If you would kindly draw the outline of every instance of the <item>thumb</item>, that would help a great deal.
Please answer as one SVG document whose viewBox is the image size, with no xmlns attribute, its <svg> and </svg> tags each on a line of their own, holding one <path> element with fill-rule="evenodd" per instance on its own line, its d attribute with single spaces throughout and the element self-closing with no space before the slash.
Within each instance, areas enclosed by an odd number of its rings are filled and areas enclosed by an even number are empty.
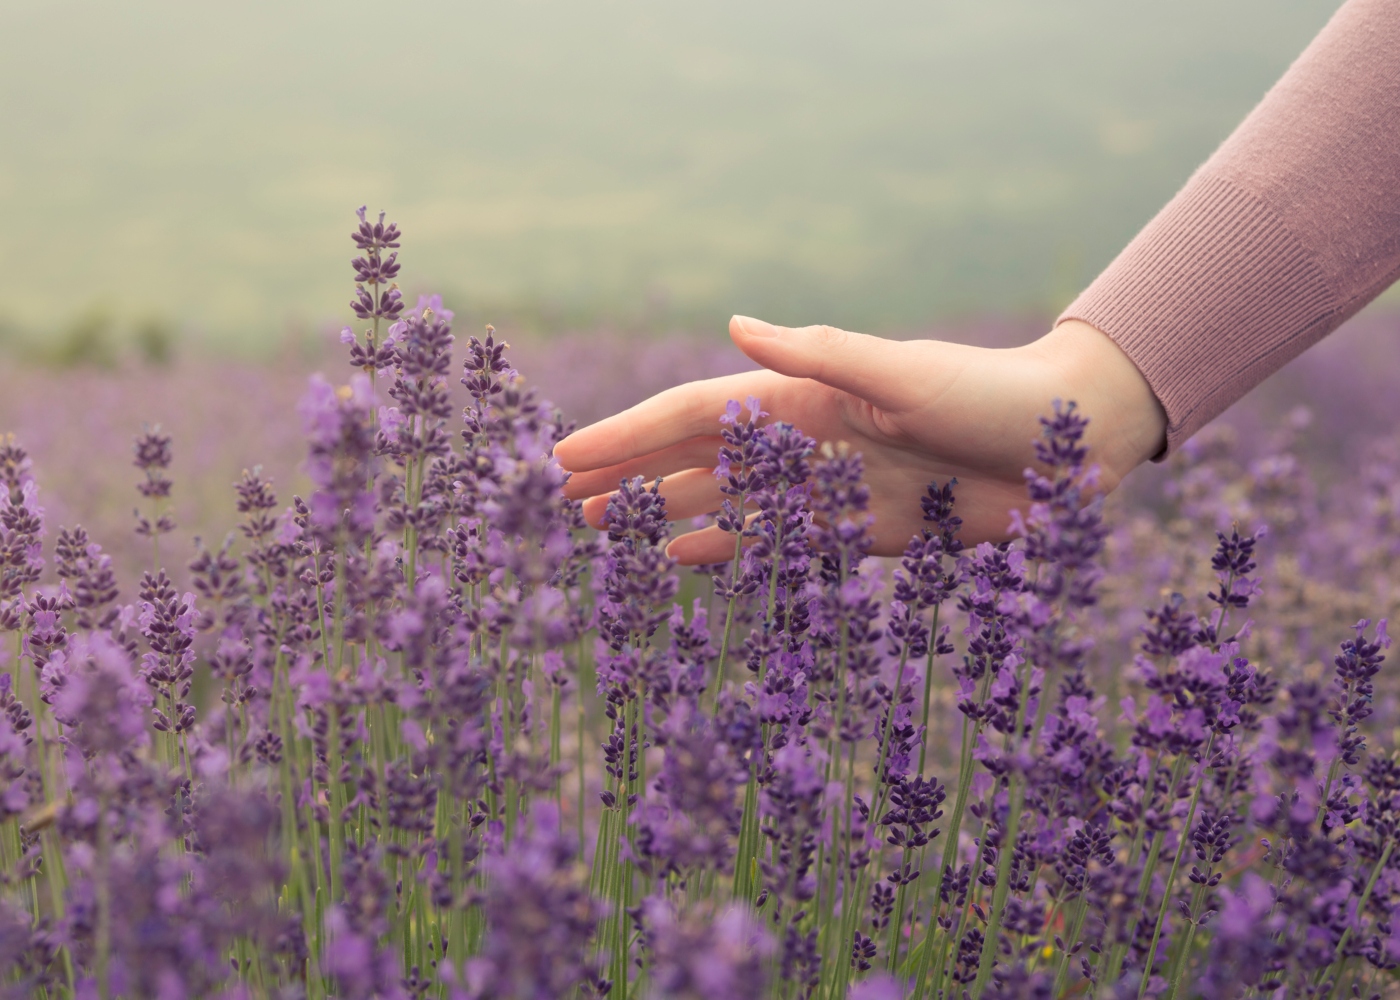
<svg viewBox="0 0 1400 1000">
<path fill-rule="evenodd" d="M 757 319 L 737 315 L 731 318 L 729 330 L 732 340 L 747 356 L 767 369 L 795 378 L 808 378 L 864 399 L 881 408 L 896 408 L 903 403 L 903 389 L 908 361 L 906 346 L 898 342 L 827 326 L 792 328 L 776 326 Z"/>
</svg>

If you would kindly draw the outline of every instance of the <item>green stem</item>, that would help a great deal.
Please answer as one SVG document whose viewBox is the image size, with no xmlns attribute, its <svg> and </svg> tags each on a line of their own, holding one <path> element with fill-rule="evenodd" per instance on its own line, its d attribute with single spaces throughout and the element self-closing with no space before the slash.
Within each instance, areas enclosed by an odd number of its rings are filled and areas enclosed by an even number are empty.
<svg viewBox="0 0 1400 1000">
<path fill-rule="evenodd" d="M 734 553 L 731 566 L 730 587 L 731 592 L 727 601 L 725 622 L 719 655 L 715 673 L 713 695 L 711 701 L 712 707 L 717 700 L 723 685 L 737 599 L 734 591 L 738 583 L 742 550 L 744 512 L 747 496 L 741 496 L 739 507 L 739 521 L 740 529 L 736 536 Z"/>
<path fill-rule="evenodd" d="M 561 732 L 562 691 L 559 685 L 551 681 L 550 763 L 553 774 L 553 779 L 556 802 L 556 810 L 561 826 L 563 822 L 563 785 L 560 767 L 562 761 Z"/>
<path fill-rule="evenodd" d="M 1052 995 L 1057 997 L 1062 995 L 1069 973 L 1070 951 L 1079 939 L 1087 912 L 1087 902 L 1081 897 L 1078 904 L 1070 933 L 1065 939 L 1066 946 L 1061 955 L 1061 959 L 1056 972 L 1055 983 Z"/>
<path fill-rule="evenodd" d="M 576 763 L 577 777 L 577 827 L 579 842 L 579 858 L 584 857 L 585 837 L 585 803 L 586 791 L 585 768 L 586 712 L 584 697 L 584 640 L 580 637 L 579 646 L 578 689 L 576 693 L 577 703 Z"/>
<path fill-rule="evenodd" d="M 834 672 L 837 695 L 837 705 L 832 728 L 828 741 L 825 782 L 829 784 L 833 779 L 833 775 L 839 776 L 840 758 L 840 735 L 845 715 L 847 699 L 847 687 L 844 668 L 846 658 L 848 639 L 848 625 L 843 620 L 838 628 L 838 641 L 836 662 Z M 840 875 L 841 852 L 837 844 L 840 816 L 832 819 L 832 846 L 829 887 L 826 896 L 826 909 L 822 911 L 822 934 L 825 944 L 829 944 L 828 940 L 834 919 L 837 891 Z"/>
<path fill-rule="evenodd" d="M 893 974 L 898 964 L 898 955 L 904 918 L 907 884 L 902 881 L 896 892 L 896 897 L 894 918 L 891 922 L 887 950 L 886 970 Z M 907 848 L 902 852 L 900 864 L 901 878 L 905 868 L 909 864 L 910 852 Z"/>
<path fill-rule="evenodd" d="M 1174 884 L 1186 846 L 1190 839 L 1191 826 L 1202 788 L 1205 782 L 1205 770 L 1208 766 L 1215 733 L 1213 731 L 1207 742 L 1201 761 L 1202 772 L 1193 789 L 1187 815 L 1180 835 L 1178 844 L 1159 908 L 1138 991 L 1139 1000 L 1145 995 L 1167 910 L 1171 900 Z"/>
<path fill-rule="evenodd" d="M 1013 775 L 1010 808 L 1006 829 L 999 848 L 997 875 L 992 901 L 992 906 L 979 963 L 978 973 L 972 992 L 973 998 L 980 998 L 989 982 L 998 951 L 1001 925 L 1009 892 L 1010 868 L 1018 834 L 1020 818 L 1024 800 L 1024 782 Z"/>
<path fill-rule="evenodd" d="M 97 837 L 97 881 L 96 888 L 97 920 L 95 932 L 96 972 L 100 1000 L 110 1000 L 109 967 L 111 940 L 112 900 L 111 896 L 110 869 L 112 845 L 112 833 L 108 818 L 109 798 L 105 788 L 100 795 Z"/>
<path fill-rule="evenodd" d="M 942 857 L 938 868 L 934 873 L 931 891 L 933 902 L 916 979 L 915 996 L 922 998 L 934 950 L 932 944 L 935 934 L 945 936 L 938 922 L 943 875 L 954 863 L 959 845 L 961 827 L 972 780 L 973 754 L 978 728 L 964 715 L 959 764 L 959 776 L 954 808 L 949 820 Z M 943 968 L 941 962 L 936 968 L 935 995 L 941 987 Z M 984 697 L 990 677 L 989 673 L 983 680 Z"/>
<path fill-rule="evenodd" d="M 845 852 L 834 852 L 834 860 L 845 858 L 842 885 L 840 936 L 836 942 L 835 973 L 831 985 L 830 1000 L 840 1000 L 845 996 L 848 985 L 854 935 L 857 928 L 864 892 L 867 867 L 862 867 L 852 884 L 849 858 L 855 838 L 854 823 L 854 770 L 856 746 L 853 741 L 849 746 L 847 757 L 847 772 L 842 816 L 846 824 L 844 840 Z"/>
<path fill-rule="evenodd" d="M 1101 977 L 1103 982 L 1117 983 L 1128 948 L 1135 936 L 1162 844 L 1162 833 L 1154 832 L 1142 870 L 1133 908 L 1130 913 L 1126 936 L 1123 940 L 1115 944 L 1109 956 L 1106 975 Z M 1168 803 L 1174 801 L 1176 786 L 1186 769 L 1188 758 L 1182 753 L 1174 764 L 1165 799 Z M 1145 820 L 1139 824 L 1140 828 L 1134 839 L 1134 846 L 1127 857 L 1130 864 L 1135 857 L 1146 827 Z M 1149 798 L 1155 785 L 1156 763 L 1154 763 L 1146 793 Z"/>
<path fill-rule="evenodd" d="M 736 899 L 751 902 L 753 897 L 752 862 L 755 853 L 758 836 L 758 803 L 757 786 L 758 768 L 761 751 L 755 751 L 750 764 L 748 778 L 745 788 L 745 795 L 735 862 L 735 869 L 732 893 Z"/>
<path fill-rule="evenodd" d="M 755 754 L 750 764 L 749 780 L 746 788 L 739 842 L 735 863 L 734 896 L 745 900 L 753 895 L 754 887 L 753 872 L 755 868 L 759 837 L 758 830 L 759 824 L 757 786 L 758 769 L 766 750 L 767 728 L 765 724 L 762 728 L 762 746 Z M 776 533 L 775 553 L 769 579 L 765 627 L 772 629 L 776 597 L 778 563 L 777 552 L 782 548 L 783 526 L 779 520 Z M 766 654 L 761 661 L 758 682 L 761 689 L 766 676 L 767 660 Z"/>
<path fill-rule="evenodd" d="M 340 779 L 340 737 L 339 710 L 333 703 L 329 709 L 328 757 L 329 787 L 328 791 L 329 815 L 329 850 L 331 895 L 334 900 L 341 899 L 341 862 L 343 851 L 343 836 L 341 812 L 344 807 L 344 797 L 343 784 Z"/>
<path fill-rule="evenodd" d="M 929 647 L 926 660 L 922 714 L 923 737 L 921 741 L 918 773 L 924 776 L 929 738 L 929 729 L 934 659 L 937 642 L 941 606 L 935 604 L 929 640 Z"/>
<path fill-rule="evenodd" d="M 1357 907 L 1357 921 L 1361 920 L 1380 874 L 1384 869 L 1390 858 L 1395 846 L 1394 837 L 1387 839 L 1385 847 L 1372 871 Z M 1351 935 L 1352 927 L 1348 926 L 1339 940 L 1332 963 L 1328 966 L 1320 982 L 1326 982 L 1327 978 L 1336 975 L 1328 996 L 1335 996 L 1340 980 L 1338 965 L 1345 962 L 1344 949 Z"/>
<path fill-rule="evenodd" d="M 1025 776 L 1014 769 L 1010 776 L 1010 807 L 1007 825 L 998 854 L 998 866 L 991 911 L 979 963 L 978 973 L 972 993 L 974 1000 L 980 998 L 990 979 L 998 951 L 1000 933 L 1009 887 L 1011 857 L 1015 852 L 1026 785 Z M 1028 658 L 1022 667 L 1019 683 L 1020 693 L 1014 731 L 1007 735 L 1006 746 L 1009 751 L 1014 747 L 1013 740 L 1023 740 L 1031 669 Z M 1028 744 L 1034 747 L 1034 733 Z"/>
<path fill-rule="evenodd" d="M 1177 995 L 1181 979 L 1188 962 L 1198 923 L 1201 905 L 1206 889 L 1205 884 L 1199 884 L 1194 892 L 1188 922 L 1187 933 L 1174 961 L 1169 981 L 1170 985 L 1166 1000 L 1173 1000 Z"/>
</svg>

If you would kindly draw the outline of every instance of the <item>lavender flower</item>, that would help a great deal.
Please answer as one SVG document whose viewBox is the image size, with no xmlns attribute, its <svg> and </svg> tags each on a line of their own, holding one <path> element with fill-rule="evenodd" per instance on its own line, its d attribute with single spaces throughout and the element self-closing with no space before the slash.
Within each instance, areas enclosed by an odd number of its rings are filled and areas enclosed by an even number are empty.
<svg viewBox="0 0 1400 1000">
<path fill-rule="evenodd" d="M 31 462 L 26 452 L 16 444 L 12 436 L 8 435 L 0 441 L 0 530 L 0 629 L 13 630 L 20 628 L 18 600 L 24 589 L 39 579 L 43 566 L 41 539 L 43 531 L 43 509 L 37 506 L 37 485 L 31 473 Z"/>
<path fill-rule="evenodd" d="M 531 817 L 529 834 L 514 844 L 509 853 L 489 853 L 484 863 L 489 877 L 482 905 L 489 927 L 481 956 L 470 963 L 467 972 L 468 995 L 474 998 L 525 998 L 551 1000 L 580 989 L 587 993 L 599 987 L 599 975 L 589 956 L 588 945 L 598 919 L 596 904 L 589 898 L 574 859 L 575 849 L 569 838 L 559 835 L 558 816 L 542 804 Z"/>
<path fill-rule="evenodd" d="M 703 912 L 679 914 L 665 901 L 651 896 L 642 907 L 647 946 L 651 956 L 650 990 L 647 996 L 660 1000 L 759 1000 L 768 995 L 767 961 L 774 948 L 771 938 L 744 908 L 731 906 L 718 913 Z"/>
<path fill-rule="evenodd" d="M 56 575 L 70 584 L 79 627 L 85 629 L 108 629 L 116 618 L 119 611 L 114 607 L 106 607 L 115 601 L 119 593 L 111 557 L 103 553 L 101 546 L 90 540 L 86 531 L 80 525 L 71 531 L 61 527 L 55 547 Z"/>
<path fill-rule="evenodd" d="M 366 488 L 373 470 L 373 440 L 371 434 L 372 390 L 368 379 L 358 375 L 348 387 L 335 388 L 317 375 L 312 379 L 299 407 L 309 444 L 307 471 L 317 489 L 311 494 L 309 523 L 315 534 L 328 541 L 343 529 L 353 540 L 362 538 L 372 529 L 375 512 L 373 494 Z"/>
<path fill-rule="evenodd" d="M 812 898 L 817 888 L 812 870 L 817 850 L 817 839 L 820 828 L 824 783 L 806 749 L 796 744 L 789 744 L 773 754 L 772 771 L 762 791 L 763 834 L 772 844 L 772 860 L 761 864 L 765 885 L 774 902 L 774 913 L 781 915 L 785 905 L 795 907 Z M 816 975 L 813 967 L 806 974 Z"/>
<path fill-rule="evenodd" d="M 374 327 L 367 335 L 367 342 L 363 347 L 351 336 L 352 349 L 351 364 L 369 371 L 384 366 L 381 350 L 389 345 L 375 342 L 381 321 L 394 321 L 403 310 L 400 291 L 394 280 L 400 272 L 397 250 L 400 246 L 401 233 L 395 223 L 385 223 L 385 213 L 381 212 L 377 221 L 372 223 L 367 220 L 366 209 L 363 205 L 356 213 L 360 221 L 359 227 L 350 237 L 362 254 L 351 261 L 356 283 L 356 297 L 350 304 L 357 317 L 363 320 L 374 320 Z M 384 257 L 383 250 L 395 251 Z"/>
<path fill-rule="evenodd" d="M 675 874 L 683 879 L 707 869 L 726 871 L 732 858 L 732 838 L 739 832 L 740 812 L 734 790 L 744 781 L 744 773 L 728 746 L 719 740 L 713 724 L 688 703 L 681 703 L 658 732 L 656 742 L 665 749 L 664 763 L 654 785 L 656 796 L 646 802 L 637 820 L 636 850 L 651 877 Z"/>
<path fill-rule="evenodd" d="M 86 757 L 104 753 L 120 753 L 146 741 L 146 710 L 152 699 L 138 683 L 128 652 L 101 632 L 76 641 L 64 654 L 62 662 L 51 664 L 47 673 L 54 692 L 51 697 L 55 717 L 69 728 L 69 739 Z"/>
<path fill-rule="evenodd" d="M 173 484 L 166 474 L 173 458 L 171 437 L 161 432 L 159 425 L 146 430 L 135 442 L 133 464 L 144 473 L 145 479 L 137 485 L 137 492 L 151 503 L 151 513 L 148 518 L 138 510 L 134 511 L 137 535 L 150 538 L 156 549 L 158 562 L 158 541 L 160 536 L 172 532 L 176 526 L 173 516 L 162 510 L 162 501 L 168 500 Z"/>
</svg>

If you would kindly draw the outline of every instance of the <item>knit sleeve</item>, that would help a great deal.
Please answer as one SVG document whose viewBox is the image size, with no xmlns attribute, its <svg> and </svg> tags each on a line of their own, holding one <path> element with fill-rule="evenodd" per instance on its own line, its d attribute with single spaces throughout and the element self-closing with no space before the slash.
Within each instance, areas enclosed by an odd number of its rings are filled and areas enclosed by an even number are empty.
<svg viewBox="0 0 1400 1000">
<path fill-rule="evenodd" d="M 1094 282 L 1059 317 L 1085 321 L 1109 335 L 1138 366 L 1166 411 L 1168 452 L 1283 365 L 1337 327 L 1400 276 L 1400 0 L 1349 0 L 1241 125 Z"/>
</svg>

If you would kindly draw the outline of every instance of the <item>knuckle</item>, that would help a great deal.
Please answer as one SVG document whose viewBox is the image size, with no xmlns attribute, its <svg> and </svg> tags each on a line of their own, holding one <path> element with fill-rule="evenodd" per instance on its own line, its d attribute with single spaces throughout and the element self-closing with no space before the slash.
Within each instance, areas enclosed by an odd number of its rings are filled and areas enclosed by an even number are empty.
<svg viewBox="0 0 1400 1000">
<path fill-rule="evenodd" d="M 834 350 L 844 346 L 850 336 L 847 331 L 827 325 L 813 326 L 814 338 L 821 348 L 827 350 Z"/>
<path fill-rule="evenodd" d="M 672 408 L 674 412 L 684 420 L 693 420 L 703 408 L 703 395 L 697 383 L 691 382 L 673 388 Z"/>
</svg>

